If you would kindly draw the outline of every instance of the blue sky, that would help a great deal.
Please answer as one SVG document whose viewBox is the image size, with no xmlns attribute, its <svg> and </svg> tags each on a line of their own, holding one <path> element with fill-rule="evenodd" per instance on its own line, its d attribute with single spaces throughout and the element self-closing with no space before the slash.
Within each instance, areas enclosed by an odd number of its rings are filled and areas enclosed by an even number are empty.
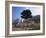
<svg viewBox="0 0 46 38">
<path fill-rule="evenodd" d="M 40 8 L 38 7 L 12 7 L 12 19 L 15 19 L 19 18 L 20 20 L 21 16 L 21 12 L 24 10 L 28 9 L 32 12 L 32 16 L 39 15 L 40 15 Z"/>
</svg>

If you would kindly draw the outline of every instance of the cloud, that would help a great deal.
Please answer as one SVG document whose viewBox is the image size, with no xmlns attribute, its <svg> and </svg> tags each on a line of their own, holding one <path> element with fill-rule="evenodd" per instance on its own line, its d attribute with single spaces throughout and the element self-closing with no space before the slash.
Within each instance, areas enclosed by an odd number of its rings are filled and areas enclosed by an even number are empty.
<svg viewBox="0 0 46 38">
<path fill-rule="evenodd" d="M 40 15 L 41 8 L 39 7 L 29 7 L 27 8 L 26 6 L 26 9 L 30 9 L 31 11 L 33 16 L 38 15 Z"/>
</svg>

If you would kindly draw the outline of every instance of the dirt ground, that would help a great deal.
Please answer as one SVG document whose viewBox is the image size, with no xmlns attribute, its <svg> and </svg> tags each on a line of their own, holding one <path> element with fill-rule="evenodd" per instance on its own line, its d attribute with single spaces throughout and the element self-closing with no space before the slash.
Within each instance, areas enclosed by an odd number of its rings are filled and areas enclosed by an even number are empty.
<svg viewBox="0 0 46 38">
<path fill-rule="evenodd" d="M 21 26 L 21 24 L 19 26 L 15 27 L 15 25 L 13 25 L 12 29 L 13 31 L 22 31 L 22 30 L 40 30 L 40 23 L 37 23 L 37 24 L 32 24 L 31 26 L 29 23 L 28 25 L 26 26 L 26 24 L 24 26 Z M 30 25 L 30 26 L 29 26 Z M 20 27 L 19 27 L 20 26 Z"/>
</svg>

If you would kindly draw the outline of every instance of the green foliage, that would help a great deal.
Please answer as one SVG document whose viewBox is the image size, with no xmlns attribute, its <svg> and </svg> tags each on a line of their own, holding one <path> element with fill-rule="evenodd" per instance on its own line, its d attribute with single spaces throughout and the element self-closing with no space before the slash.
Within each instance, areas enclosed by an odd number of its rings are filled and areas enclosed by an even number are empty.
<svg viewBox="0 0 46 38">
<path fill-rule="evenodd" d="M 30 10 L 28 8 L 27 10 L 23 10 L 21 14 L 22 15 L 21 18 L 27 19 L 32 17 L 32 15 L 30 14 L 32 14 Z"/>
</svg>

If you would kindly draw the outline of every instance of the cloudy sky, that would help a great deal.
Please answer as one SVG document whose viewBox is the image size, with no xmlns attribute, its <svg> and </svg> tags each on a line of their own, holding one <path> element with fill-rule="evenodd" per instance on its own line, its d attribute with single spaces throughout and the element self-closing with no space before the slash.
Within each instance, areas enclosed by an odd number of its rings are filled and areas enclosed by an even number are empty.
<svg viewBox="0 0 46 38">
<path fill-rule="evenodd" d="M 12 19 L 16 19 L 19 18 L 20 20 L 21 16 L 21 12 L 24 10 L 28 9 L 32 12 L 32 16 L 40 15 L 40 11 L 41 11 L 39 7 L 12 7 Z"/>
</svg>

